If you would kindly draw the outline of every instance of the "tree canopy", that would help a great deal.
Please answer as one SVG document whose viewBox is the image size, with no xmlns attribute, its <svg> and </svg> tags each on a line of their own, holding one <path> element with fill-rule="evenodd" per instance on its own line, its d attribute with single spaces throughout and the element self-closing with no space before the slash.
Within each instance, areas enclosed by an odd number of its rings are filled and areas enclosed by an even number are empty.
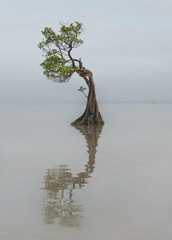
<svg viewBox="0 0 172 240">
<path fill-rule="evenodd" d="M 61 24 L 61 27 L 58 34 L 55 33 L 51 28 L 47 27 L 42 32 L 44 38 L 38 45 L 39 48 L 42 49 L 45 55 L 45 59 L 41 64 L 44 70 L 43 74 L 47 76 L 47 78 L 57 82 L 64 82 L 69 81 L 72 75 L 75 71 L 79 70 L 79 65 L 80 61 L 77 59 L 73 59 L 71 55 L 71 50 L 80 46 L 83 44 L 83 40 L 79 38 L 80 35 L 83 31 L 83 24 L 79 22 L 75 21 L 75 22 L 68 25 L 69 26 Z M 78 62 L 78 63 L 76 66 L 76 62 Z"/>
</svg>

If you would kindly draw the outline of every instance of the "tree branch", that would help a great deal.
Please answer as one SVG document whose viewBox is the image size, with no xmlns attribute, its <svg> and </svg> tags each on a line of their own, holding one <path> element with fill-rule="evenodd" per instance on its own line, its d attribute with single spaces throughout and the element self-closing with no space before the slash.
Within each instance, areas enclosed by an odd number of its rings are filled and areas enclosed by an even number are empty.
<svg viewBox="0 0 172 240">
<path fill-rule="evenodd" d="M 69 46 L 70 48 L 68 52 L 68 55 L 72 62 L 72 67 L 75 68 L 76 67 L 73 59 L 71 55 L 72 45 L 72 41 Z"/>
</svg>

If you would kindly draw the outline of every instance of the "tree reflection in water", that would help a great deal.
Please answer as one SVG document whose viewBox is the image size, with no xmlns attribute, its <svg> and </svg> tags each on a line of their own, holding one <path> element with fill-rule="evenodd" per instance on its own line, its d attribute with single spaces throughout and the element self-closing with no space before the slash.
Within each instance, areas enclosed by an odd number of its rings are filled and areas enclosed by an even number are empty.
<svg viewBox="0 0 172 240">
<path fill-rule="evenodd" d="M 85 167 L 85 171 L 79 173 L 75 176 L 73 176 L 69 169 L 68 169 L 66 165 L 63 165 L 58 168 L 52 169 L 48 169 L 46 173 L 45 180 L 45 187 L 43 188 L 46 192 L 46 199 L 44 208 L 45 222 L 47 224 L 52 224 L 58 218 L 61 225 L 69 227 L 73 227 L 80 228 L 80 220 L 82 216 L 82 206 L 78 204 L 73 199 L 73 191 L 76 189 L 81 189 L 87 182 L 87 178 L 90 178 L 95 166 L 96 147 L 98 146 L 98 139 L 100 136 L 102 130 L 102 126 L 94 125 L 92 126 L 75 126 L 76 129 L 80 131 L 82 135 L 84 135 L 86 140 L 88 149 L 89 159 Z"/>
</svg>

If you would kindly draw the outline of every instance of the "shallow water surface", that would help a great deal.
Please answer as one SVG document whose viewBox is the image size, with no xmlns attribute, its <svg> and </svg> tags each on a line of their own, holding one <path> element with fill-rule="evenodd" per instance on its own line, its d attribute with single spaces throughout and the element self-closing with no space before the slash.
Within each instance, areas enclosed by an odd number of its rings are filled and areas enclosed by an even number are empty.
<svg viewBox="0 0 172 240">
<path fill-rule="evenodd" d="M 106 124 L 102 127 L 73 127 L 69 124 L 84 111 L 84 105 L 79 103 L 59 103 L 57 104 L 1 104 L 0 135 L 0 211 L 1 215 L 0 222 L 0 240 L 19 240 L 80 239 L 111 240 L 115 239 L 122 240 L 139 240 L 143 239 L 150 240 L 171 240 L 172 232 L 171 228 L 172 220 L 172 150 L 171 146 L 172 138 L 172 104 L 118 104 L 108 103 L 99 105 Z"/>
</svg>

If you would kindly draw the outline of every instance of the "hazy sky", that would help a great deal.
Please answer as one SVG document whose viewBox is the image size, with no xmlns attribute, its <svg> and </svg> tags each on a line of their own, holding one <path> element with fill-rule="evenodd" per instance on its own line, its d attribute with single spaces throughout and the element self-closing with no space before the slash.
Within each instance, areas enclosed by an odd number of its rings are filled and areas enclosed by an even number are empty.
<svg viewBox="0 0 172 240">
<path fill-rule="evenodd" d="M 57 0 L 0 0 L 0 68 L 1 72 L 0 91 L 0 101 L 55 101 L 82 100 L 84 96 L 76 90 L 84 84 L 83 80 L 74 75 L 70 82 L 63 84 L 55 83 L 46 80 L 46 77 L 42 73 L 42 69 L 39 64 L 42 62 L 42 52 L 36 45 L 42 40 L 41 31 L 46 27 L 51 27 L 57 32 L 59 28 L 59 22 L 66 23 L 77 21 L 83 22 L 85 29 L 83 35 L 84 45 L 73 51 L 73 56 L 77 57 L 81 57 L 85 67 L 93 71 L 98 100 L 107 101 L 172 101 L 172 69 L 171 65 L 172 61 L 172 0 L 65 0 L 61 1 Z"/>
</svg>

